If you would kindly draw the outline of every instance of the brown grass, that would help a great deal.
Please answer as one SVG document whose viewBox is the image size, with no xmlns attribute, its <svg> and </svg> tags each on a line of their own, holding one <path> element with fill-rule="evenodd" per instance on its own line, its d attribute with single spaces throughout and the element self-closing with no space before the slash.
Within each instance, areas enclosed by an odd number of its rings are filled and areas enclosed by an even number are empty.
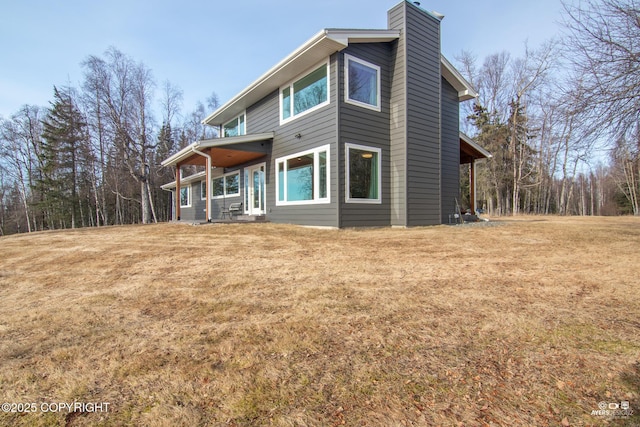
<svg viewBox="0 0 640 427">
<path fill-rule="evenodd" d="M 272 224 L 193 226 L 170 224 L 40 233 L 0 238 L 0 402 L 37 403 L 36 413 L 0 413 L 1 425 L 300 426 L 328 426 L 639 425 L 638 416 L 614 419 L 591 415 L 600 402 L 629 401 L 636 415 L 640 410 L 640 221 L 636 218 L 566 218 L 530 217 L 479 226 L 327 231 Z M 109 402 L 109 412 L 42 412 L 42 402 Z"/>
</svg>

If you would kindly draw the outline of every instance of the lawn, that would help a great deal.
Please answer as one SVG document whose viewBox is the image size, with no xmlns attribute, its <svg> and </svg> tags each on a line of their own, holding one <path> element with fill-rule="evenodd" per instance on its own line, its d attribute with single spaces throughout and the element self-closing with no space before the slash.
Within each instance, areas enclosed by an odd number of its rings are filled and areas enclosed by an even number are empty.
<svg viewBox="0 0 640 427">
<path fill-rule="evenodd" d="M 0 414 L 0 425 L 297 426 L 521 426 L 640 425 L 640 218 L 585 218 L 523 217 L 470 226 L 442 226 L 406 229 L 322 230 L 275 224 L 189 225 L 167 224 L 44 232 L 0 238 L 0 403 L 8 403 Z M 614 409 L 628 401 L 630 410 Z"/>
</svg>

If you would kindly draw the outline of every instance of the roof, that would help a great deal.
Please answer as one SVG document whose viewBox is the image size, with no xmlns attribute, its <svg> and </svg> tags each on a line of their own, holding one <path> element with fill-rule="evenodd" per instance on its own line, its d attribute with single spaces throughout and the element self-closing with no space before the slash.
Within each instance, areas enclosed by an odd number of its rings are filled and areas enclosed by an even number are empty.
<svg viewBox="0 0 640 427">
<path fill-rule="evenodd" d="M 460 73 L 445 57 L 441 55 L 441 74 L 458 92 L 459 102 L 476 98 L 478 94 L 472 86 Z"/>
<path fill-rule="evenodd" d="M 351 44 L 357 43 L 389 42 L 400 38 L 400 30 L 378 29 L 323 29 L 235 96 L 203 120 L 202 124 L 215 125 L 221 125 L 231 120 L 252 105 L 334 53 L 343 50 Z M 477 97 L 477 93 L 448 60 L 441 56 L 441 72 L 443 77 L 457 90 L 461 101 Z"/>
<path fill-rule="evenodd" d="M 270 140 L 274 138 L 274 132 L 265 132 L 267 133 L 252 134 L 233 137 L 217 138 L 197 141 L 189 145 L 161 162 L 162 167 L 163 166 L 175 165 L 188 159 L 198 152 L 211 148 L 217 148 L 237 145 L 239 144 Z"/>
<path fill-rule="evenodd" d="M 459 135 L 460 139 L 460 149 L 465 155 L 466 159 L 461 159 L 461 163 L 467 163 L 473 160 L 485 158 L 491 158 L 493 157 L 491 153 L 482 147 L 470 137 L 462 132 L 461 131 Z"/>
<path fill-rule="evenodd" d="M 205 179 L 205 170 L 188 176 L 180 178 L 181 186 L 197 181 L 201 181 Z M 164 190 L 169 191 L 176 188 L 176 181 L 168 183 L 160 186 Z"/>
</svg>

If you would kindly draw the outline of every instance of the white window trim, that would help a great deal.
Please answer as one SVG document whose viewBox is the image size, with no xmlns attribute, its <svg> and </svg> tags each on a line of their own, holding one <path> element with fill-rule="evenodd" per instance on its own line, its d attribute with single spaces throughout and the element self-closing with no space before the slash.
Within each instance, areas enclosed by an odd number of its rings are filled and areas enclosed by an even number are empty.
<svg viewBox="0 0 640 427">
<path fill-rule="evenodd" d="M 185 205 L 182 204 L 182 198 L 180 193 L 177 197 L 180 197 L 180 207 L 183 208 L 188 208 L 192 206 L 191 188 L 192 186 L 191 185 L 187 185 L 180 188 L 180 192 L 181 192 L 186 189 L 187 197 L 187 204 Z"/>
<path fill-rule="evenodd" d="M 330 145 L 325 145 L 313 149 L 278 158 L 275 161 L 275 192 L 276 206 L 312 205 L 315 204 L 325 204 L 330 203 L 330 196 L 331 192 L 330 181 L 331 174 L 330 165 Z M 314 189 L 313 200 L 291 201 L 287 201 L 286 166 L 288 160 L 310 154 L 314 154 L 314 171 L 319 171 L 319 153 L 326 152 L 326 168 L 327 180 L 326 185 L 327 195 L 324 199 L 319 197 L 320 187 L 320 177 L 319 173 L 314 173 L 313 179 Z M 284 200 L 280 201 L 280 181 L 278 165 L 284 161 L 285 166 L 285 171 Z"/>
<path fill-rule="evenodd" d="M 348 203 L 375 204 L 382 204 L 382 156 L 381 149 L 379 148 L 350 143 L 345 143 L 345 202 Z M 378 156 L 378 171 L 377 175 L 378 183 L 378 199 L 350 198 L 350 162 L 349 151 L 351 148 L 360 150 L 377 152 Z"/>
<path fill-rule="evenodd" d="M 381 110 L 381 70 L 380 66 L 368 62 L 353 56 L 345 53 L 344 56 L 344 77 L 345 81 L 344 90 L 344 102 L 365 108 L 380 112 Z M 377 105 L 373 105 L 356 100 L 351 99 L 349 96 L 349 61 L 353 61 L 365 66 L 377 70 Z"/>
<path fill-rule="evenodd" d="M 206 193 L 203 197 L 202 190 L 202 185 L 205 184 L 206 186 L 206 180 L 202 180 L 201 182 L 200 180 L 200 190 L 201 200 L 206 200 Z M 207 187 L 206 190 L 209 191 L 209 188 L 211 187 Z"/>
<path fill-rule="evenodd" d="M 211 182 L 211 189 L 213 189 L 213 180 L 223 178 L 223 194 L 216 196 L 212 196 L 212 199 L 221 199 L 231 197 L 236 197 L 240 196 L 240 169 L 235 171 L 229 172 L 218 176 L 212 177 Z M 238 191 L 235 193 L 227 193 L 226 177 L 232 175 L 238 175 Z"/>
<path fill-rule="evenodd" d="M 324 61 L 319 63 L 300 74 L 295 78 L 279 88 L 279 115 L 280 125 L 286 124 L 326 106 L 330 104 L 331 98 L 331 71 L 329 58 Z M 293 100 L 294 98 L 293 85 L 295 83 L 321 67 L 324 63 L 327 70 L 327 100 L 301 113 L 294 115 L 294 104 Z M 291 104 L 291 115 L 286 119 L 282 118 L 283 89 L 290 88 Z"/>
<path fill-rule="evenodd" d="M 234 120 L 239 119 L 239 117 L 244 116 L 244 125 L 245 129 L 243 134 L 239 134 L 238 136 L 245 135 L 247 134 L 247 119 L 246 110 L 240 114 L 229 120 L 221 125 L 220 126 L 220 137 L 223 138 L 229 138 L 224 135 L 224 126 Z"/>
</svg>

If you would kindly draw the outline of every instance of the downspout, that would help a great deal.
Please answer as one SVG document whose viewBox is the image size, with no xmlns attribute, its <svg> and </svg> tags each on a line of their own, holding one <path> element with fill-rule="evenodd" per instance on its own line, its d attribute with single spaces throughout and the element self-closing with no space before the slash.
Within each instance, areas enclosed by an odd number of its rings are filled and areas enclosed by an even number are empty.
<svg viewBox="0 0 640 427">
<path fill-rule="evenodd" d="M 175 213 L 176 221 L 180 221 L 181 217 L 181 171 L 179 163 L 176 163 L 176 188 L 174 204 L 175 204 Z"/>
<path fill-rule="evenodd" d="M 205 183 L 206 181 L 206 198 L 205 215 L 207 219 L 207 222 L 211 222 L 212 219 L 210 213 L 210 208 L 211 200 L 210 196 L 211 192 L 210 177 L 211 164 L 212 160 L 210 155 L 200 151 L 196 150 L 196 147 L 191 147 L 191 151 L 196 154 L 200 155 L 206 158 Z"/>
</svg>

